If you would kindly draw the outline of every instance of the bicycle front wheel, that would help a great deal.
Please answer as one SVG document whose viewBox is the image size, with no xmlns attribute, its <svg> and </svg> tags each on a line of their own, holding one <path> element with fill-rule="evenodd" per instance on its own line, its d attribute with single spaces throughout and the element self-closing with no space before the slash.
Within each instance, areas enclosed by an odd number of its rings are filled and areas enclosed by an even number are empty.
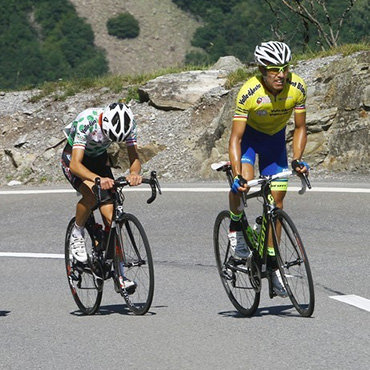
<svg viewBox="0 0 370 370">
<path fill-rule="evenodd" d="M 290 217 L 282 210 L 277 210 L 273 228 L 275 252 L 280 272 L 290 299 L 293 305 L 300 314 L 305 317 L 310 317 L 314 310 L 315 301 L 313 281 L 308 259 L 301 239 L 296 227 Z"/>
<path fill-rule="evenodd" d="M 137 315 L 144 315 L 149 309 L 152 302 L 154 291 L 154 268 L 152 256 L 149 243 L 143 227 L 139 221 L 134 215 L 126 213 L 121 219 L 119 228 L 120 236 L 118 245 L 115 254 L 115 268 L 117 276 L 129 279 L 136 284 L 134 291 L 127 290 L 121 290 L 121 293 L 125 300 L 130 310 Z"/>
<path fill-rule="evenodd" d="M 76 304 L 83 313 L 88 315 L 92 315 L 96 313 L 100 306 L 102 295 L 102 285 L 97 280 L 97 278 L 87 263 L 81 263 L 73 258 L 70 247 L 70 239 L 72 230 L 75 222 L 75 218 L 73 218 L 68 225 L 65 240 L 65 263 L 68 282 L 71 292 Z M 85 228 L 85 240 L 86 246 L 92 246 L 92 240 L 90 235 Z"/>
<path fill-rule="evenodd" d="M 234 259 L 231 254 L 231 250 L 228 235 L 230 223 L 230 218 L 229 211 L 222 211 L 217 217 L 214 226 L 214 232 L 213 236 L 214 242 L 214 249 L 218 271 L 223 285 L 230 300 L 236 309 L 242 314 L 246 316 L 252 316 L 256 311 L 258 307 L 260 299 L 260 279 L 256 285 L 256 277 L 252 276 L 252 272 L 246 261 Z"/>
</svg>

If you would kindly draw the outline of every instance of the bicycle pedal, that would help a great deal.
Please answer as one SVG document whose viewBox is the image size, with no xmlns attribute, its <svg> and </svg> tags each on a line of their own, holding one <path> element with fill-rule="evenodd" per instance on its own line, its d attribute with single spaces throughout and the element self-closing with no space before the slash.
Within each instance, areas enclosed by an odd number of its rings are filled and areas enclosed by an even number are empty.
<svg viewBox="0 0 370 370">
<path fill-rule="evenodd" d="M 127 289 L 126 290 L 127 294 L 131 295 L 135 293 L 136 289 L 136 285 Z"/>
<path fill-rule="evenodd" d="M 232 271 L 228 269 L 226 269 L 222 271 L 222 275 L 225 279 L 230 280 L 234 279 L 233 278 L 232 275 Z"/>
<path fill-rule="evenodd" d="M 73 281 L 77 281 L 79 280 L 77 276 L 72 272 L 68 274 L 68 277 Z"/>
<path fill-rule="evenodd" d="M 120 293 L 122 295 L 126 295 L 124 294 L 130 295 L 134 294 L 136 290 L 136 285 L 128 288 L 129 289 L 127 289 L 120 287 L 120 285 L 115 279 L 114 284 L 114 288 L 116 293 Z"/>
</svg>

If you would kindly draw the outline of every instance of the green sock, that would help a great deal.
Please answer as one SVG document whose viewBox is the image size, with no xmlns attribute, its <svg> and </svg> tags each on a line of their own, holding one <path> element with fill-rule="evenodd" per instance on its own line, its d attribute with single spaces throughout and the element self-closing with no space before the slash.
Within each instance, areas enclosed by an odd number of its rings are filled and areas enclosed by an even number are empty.
<svg viewBox="0 0 370 370">
<path fill-rule="evenodd" d="M 274 257 L 275 255 L 275 251 L 274 247 L 269 247 L 268 246 L 267 251 L 268 256 Z"/>
</svg>

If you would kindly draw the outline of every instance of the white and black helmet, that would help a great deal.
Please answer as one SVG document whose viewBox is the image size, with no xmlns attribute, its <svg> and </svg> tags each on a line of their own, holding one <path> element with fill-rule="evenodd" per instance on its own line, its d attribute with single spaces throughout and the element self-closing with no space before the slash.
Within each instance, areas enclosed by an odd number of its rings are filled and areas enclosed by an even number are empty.
<svg viewBox="0 0 370 370">
<path fill-rule="evenodd" d="M 103 112 L 102 119 L 102 128 L 103 132 L 107 138 L 111 141 L 116 142 L 121 142 L 125 141 L 127 137 L 132 131 L 134 118 L 131 109 L 124 104 L 120 103 L 112 103 L 105 108 Z"/>
<path fill-rule="evenodd" d="M 288 63 L 291 59 L 291 51 L 289 47 L 285 43 L 276 41 L 271 41 L 269 42 L 264 42 L 256 46 L 254 54 L 255 60 L 257 64 L 262 66 L 273 65 L 284 65 Z"/>
</svg>

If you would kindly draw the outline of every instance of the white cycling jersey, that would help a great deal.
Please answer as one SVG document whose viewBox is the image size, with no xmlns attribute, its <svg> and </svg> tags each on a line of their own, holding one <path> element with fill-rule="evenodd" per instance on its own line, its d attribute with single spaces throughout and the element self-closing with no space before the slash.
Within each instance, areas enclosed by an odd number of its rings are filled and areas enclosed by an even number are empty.
<svg viewBox="0 0 370 370">
<path fill-rule="evenodd" d="M 65 127 L 63 131 L 67 138 L 68 142 L 72 148 L 79 148 L 84 149 L 87 156 L 94 157 L 101 155 L 112 143 L 104 134 L 99 123 L 99 117 L 103 112 L 105 108 L 101 107 L 102 108 L 89 108 L 80 113 L 75 120 Z M 137 145 L 137 132 L 136 123 L 134 119 L 133 124 L 133 129 L 126 139 L 126 146 L 130 146 Z"/>
</svg>

